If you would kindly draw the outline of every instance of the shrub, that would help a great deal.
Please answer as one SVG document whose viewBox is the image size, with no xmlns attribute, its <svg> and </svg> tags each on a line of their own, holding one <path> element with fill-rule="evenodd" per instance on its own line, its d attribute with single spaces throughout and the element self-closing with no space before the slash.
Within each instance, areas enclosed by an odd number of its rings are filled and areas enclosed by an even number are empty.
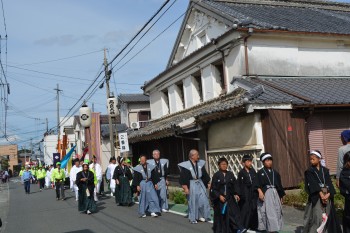
<svg viewBox="0 0 350 233">
<path fill-rule="evenodd" d="M 173 200 L 175 204 L 185 204 L 187 203 L 187 199 L 185 194 L 181 191 L 175 191 L 173 194 Z"/>
</svg>

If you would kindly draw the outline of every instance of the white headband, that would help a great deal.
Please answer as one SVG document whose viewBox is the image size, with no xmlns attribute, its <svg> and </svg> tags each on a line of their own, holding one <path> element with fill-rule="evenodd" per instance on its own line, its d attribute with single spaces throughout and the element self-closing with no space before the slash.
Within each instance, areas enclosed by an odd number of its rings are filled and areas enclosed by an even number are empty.
<svg viewBox="0 0 350 233">
<path fill-rule="evenodd" d="M 310 155 L 315 155 L 321 159 L 322 157 L 322 156 L 319 152 L 312 150 L 311 152 L 310 150 Z"/>
<path fill-rule="evenodd" d="M 263 161 L 268 158 L 272 158 L 272 155 L 270 154 L 265 154 L 261 159 L 261 161 Z"/>
</svg>

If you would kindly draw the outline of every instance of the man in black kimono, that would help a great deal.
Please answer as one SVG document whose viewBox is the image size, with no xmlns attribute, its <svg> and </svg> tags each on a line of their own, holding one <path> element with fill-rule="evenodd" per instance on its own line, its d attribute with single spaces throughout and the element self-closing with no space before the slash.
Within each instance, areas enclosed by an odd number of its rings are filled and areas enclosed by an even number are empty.
<svg viewBox="0 0 350 233">
<path fill-rule="evenodd" d="M 323 213 L 327 213 L 328 219 L 323 232 L 332 233 L 341 232 L 340 226 L 338 223 L 336 214 L 334 206 L 334 199 L 335 191 L 329 172 L 327 168 L 322 166 L 320 162 L 322 158 L 321 151 L 311 151 L 309 156 L 311 165 L 305 172 L 305 189 L 308 194 L 308 201 L 307 205 L 305 209 L 304 220 L 304 232 L 313 232 L 317 230 L 322 223 L 322 217 Z"/>
<path fill-rule="evenodd" d="M 213 227 L 214 233 L 227 233 L 242 232 L 246 232 L 241 222 L 240 210 L 238 204 L 240 200 L 240 193 L 239 186 L 233 173 L 227 170 L 228 166 L 228 162 L 226 158 L 223 157 L 218 160 L 219 171 L 214 174 L 212 178 L 212 183 L 210 193 L 211 198 L 214 210 L 214 223 Z"/>
<path fill-rule="evenodd" d="M 257 206 L 258 194 L 254 187 L 257 185 L 257 176 L 256 172 L 252 166 L 252 160 L 253 158 L 249 155 L 244 155 L 242 159 L 243 166 L 244 166 L 242 170 L 238 173 L 238 181 L 241 193 L 239 205 L 241 213 L 242 222 L 243 226 L 247 229 L 258 229 L 258 221 Z"/>
<path fill-rule="evenodd" d="M 280 175 L 277 171 L 272 168 L 272 163 L 273 159 L 271 153 L 262 153 L 259 160 L 263 163 L 264 167 L 258 171 L 257 176 L 258 176 L 257 189 L 259 193 L 259 200 L 257 204 L 258 214 L 258 230 L 262 231 L 273 232 L 277 232 L 281 230 L 283 226 L 282 205 L 283 198 L 285 194 L 282 184 Z"/>
<path fill-rule="evenodd" d="M 78 210 L 85 213 L 90 214 L 97 211 L 96 210 L 97 208 L 94 199 L 94 194 L 95 182 L 94 178 L 95 176 L 93 172 L 89 170 L 89 166 L 87 162 L 86 161 L 83 165 L 83 170 L 77 173 L 76 178 L 76 183 L 79 189 L 78 202 Z"/>
<path fill-rule="evenodd" d="M 131 206 L 133 203 L 132 198 L 132 194 L 130 185 L 130 181 L 131 181 L 133 177 L 131 171 L 127 165 L 122 157 L 118 157 L 118 163 L 119 165 L 115 168 L 114 173 L 112 179 L 114 179 L 116 183 L 115 196 L 116 203 L 120 205 L 121 206 Z"/>
</svg>

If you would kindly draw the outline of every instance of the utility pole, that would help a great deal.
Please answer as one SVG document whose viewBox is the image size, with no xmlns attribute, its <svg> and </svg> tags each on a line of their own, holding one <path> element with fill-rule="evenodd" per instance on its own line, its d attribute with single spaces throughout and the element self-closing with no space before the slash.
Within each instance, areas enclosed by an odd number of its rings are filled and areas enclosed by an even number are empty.
<svg viewBox="0 0 350 233">
<path fill-rule="evenodd" d="M 59 103 L 59 97 L 60 91 L 63 91 L 59 89 L 59 84 L 57 84 L 57 87 L 53 90 L 56 90 L 57 94 L 57 126 L 58 138 L 57 143 L 58 141 L 57 147 L 58 153 L 61 153 L 60 140 L 60 121 L 59 106 L 60 106 Z"/>
<path fill-rule="evenodd" d="M 29 161 L 31 161 L 31 159 L 33 154 L 33 150 L 32 137 L 30 140 L 30 147 L 31 149 Z"/>
<path fill-rule="evenodd" d="M 46 133 L 48 133 L 48 118 L 46 118 Z"/>
<path fill-rule="evenodd" d="M 108 68 L 108 65 L 106 53 L 106 49 L 104 49 L 104 61 L 105 73 L 106 85 L 107 99 L 110 98 L 110 88 L 109 83 L 111 72 Z M 115 153 L 114 142 L 113 137 L 114 139 L 112 124 L 112 117 L 108 114 L 109 127 L 110 141 L 111 153 L 111 157 L 115 157 Z"/>
</svg>

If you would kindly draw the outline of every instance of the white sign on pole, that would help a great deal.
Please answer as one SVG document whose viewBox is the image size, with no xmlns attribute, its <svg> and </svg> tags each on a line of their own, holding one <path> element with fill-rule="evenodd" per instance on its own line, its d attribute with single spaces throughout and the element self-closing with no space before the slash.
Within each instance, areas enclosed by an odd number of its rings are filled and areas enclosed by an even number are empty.
<svg viewBox="0 0 350 233">
<path fill-rule="evenodd" d="M 129 145 L 128 140 L 127 133 L 119 133 L 118 136 L 120 148 L 120 152 L 125 152 L 129 151 Z"/>
<path fill-rule="evenodd" d="M 107 99 L 107 106 L 108 114 L 113 117 L 117 116 L 119 114 L 117 106 L 118 103 L 116 98 L 114 97 L 112 97 Z"/>
</svg>

